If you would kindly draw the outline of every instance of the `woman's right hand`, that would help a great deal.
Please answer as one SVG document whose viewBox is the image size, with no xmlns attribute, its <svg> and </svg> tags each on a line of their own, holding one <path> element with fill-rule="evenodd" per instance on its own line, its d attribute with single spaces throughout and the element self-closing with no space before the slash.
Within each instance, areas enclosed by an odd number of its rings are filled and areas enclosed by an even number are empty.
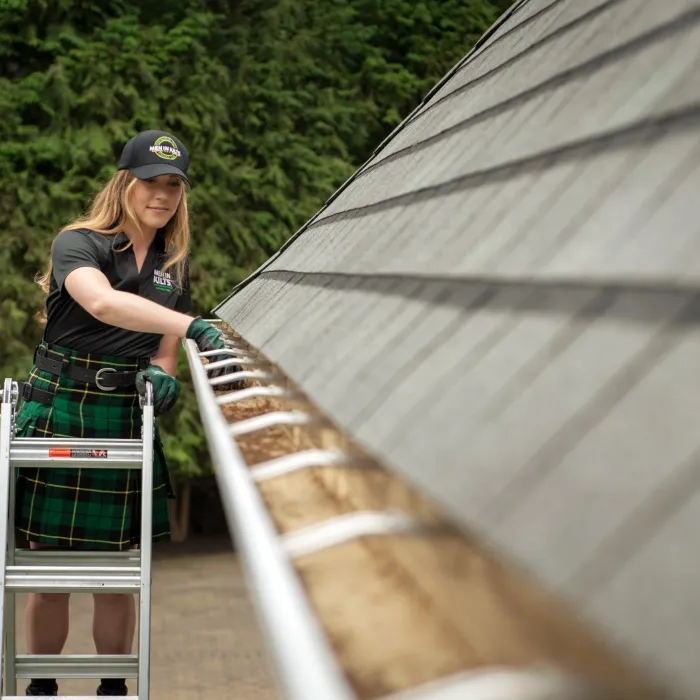
<svg viewBox="0 0 700 700">
<path fill-rule="evenodd" d="M 214 350 L 223 350 L 227 348 L 224 340 L 221 331 L 205 321 L 200 317 L 196 317 L 190 324 L 186 333 L 186 337 L 193 340 L 197 345 L 200 352 L 206 352 Z M 237 365 L 232 365 L 227 367 L 214 370 L 209 373 L 210 378 L 241 371 L 241 367 Z M 229 354 L 209 356 L 209 361 L 214 362 L 232 358 Z M 238 388 L 241 384 L 237 382 L 234 388 Z"/>
<path fill-rule="evenodd" d="M 195 341 L 200 351 L 203 352 L 220 349 L 225 349 L 226 347 L 220 330 L 208 323 L 198 316 L 190 324 L 186 332 L 186 337 Z"/>
</svg>

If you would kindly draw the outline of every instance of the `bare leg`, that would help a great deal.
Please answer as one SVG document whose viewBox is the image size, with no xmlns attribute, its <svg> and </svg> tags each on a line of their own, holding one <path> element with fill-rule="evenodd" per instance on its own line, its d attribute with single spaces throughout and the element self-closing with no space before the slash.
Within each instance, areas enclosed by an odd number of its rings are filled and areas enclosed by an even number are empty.
<svg viewBox="0 0 700 700">
<path fill-rule="evenodd" d="M 134 596 L 130 594 L 94 594 L 93 636 L 96 650 L 98 654 L 131 654 L 135 629 L 135 605 Z"/>
<path fill-rule="evenodd" d="M 40 593 L 29 593 L 26 611 L 26 633 L 28 652 L 32 654 L 60 654 L 65 644 L 69 629 L 69 602 L 70 594 Z"/>
<path fill-rule="evenodd" d="M 70 594 L 52 593 L 29 593 L 25 619 L 28 654 L 60 654 L 65 644 L 69 629 L 69 606 Z M 40 544 L 30 542 L 30 548 L 35 549 L 41 548 Z"/>
</svg>

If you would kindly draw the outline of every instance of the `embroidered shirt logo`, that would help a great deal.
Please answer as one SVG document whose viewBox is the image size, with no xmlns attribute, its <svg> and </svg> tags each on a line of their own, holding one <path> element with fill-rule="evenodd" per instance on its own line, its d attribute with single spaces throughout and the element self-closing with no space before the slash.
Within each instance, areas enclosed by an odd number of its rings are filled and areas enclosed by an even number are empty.
<svg viewBox="0 0 700 700">
<path fill-rule="evenodd" d="M 152 152 L 162 159 L 170 160 L 174 160 L 182 156 L 182 154 L 173 139 L 167 136 L 160 136 L 149 149 Z"/>
<path fill-rule="evenodd" d="M 164 272 L 156 268 L 154 272 L 153 282 L 154 286 L 158 291 L 165 292 L 172 291 L 173 287 L 172 279 L 169 271 Z"/>
</svg>

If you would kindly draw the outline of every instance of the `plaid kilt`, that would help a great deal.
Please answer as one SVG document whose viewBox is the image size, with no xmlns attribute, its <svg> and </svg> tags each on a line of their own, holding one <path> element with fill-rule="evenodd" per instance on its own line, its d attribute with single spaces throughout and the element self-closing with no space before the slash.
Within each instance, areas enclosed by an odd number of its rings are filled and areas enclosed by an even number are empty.
<svg viewBox="0 0 700 700">
<path fill-rule="evenodd" d="M 30 541 L 84 550 L 123 550 L 132 548 L 140 542 L 141 469 L 20 468 L 16 471 L 16 526 Z M 133 388 L 105 391 L 63 376 L 59 377 L 38 369 L 35 364 L 26 380 L 38 388 L 55 394 L 52 406 L 33 401 L 23 401 L 17 415 L 17 437 L 42 437 L 140 439 L 142 418 L 137 392 Z M 156 425 L 154 444 L 153 542 L 170 540 L 168 498 L 174 497 L 159 432 Z M 138 359 L 81 353 L 66 348 L 51 346 L 77 366 L 92 369 L 111 367 L 121 371 L 138 370 Z M 55 360 L 61 358 L 49 349 L 47 356 Z"/>
</svg>

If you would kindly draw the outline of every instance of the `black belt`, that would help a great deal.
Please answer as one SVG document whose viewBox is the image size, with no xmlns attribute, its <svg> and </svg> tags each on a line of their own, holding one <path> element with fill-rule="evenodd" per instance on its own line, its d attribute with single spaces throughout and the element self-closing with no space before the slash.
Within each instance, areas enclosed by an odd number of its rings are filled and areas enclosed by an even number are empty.
<svg viewBox="0 0 700 700">
<path fill-rule="evenodd" d="M 112 391 L 119 388 L 135 387 L 136 377 L 139 370 L 129 371 L 119 371 L 114 368 L 106 367 L 95 370 L 81 367 L 58 360 L 53 359 L 37 353 L 35 364 L 38 369 L 48 372 L 56 376 L 63 376 L 76 381 L 93 385 L 104 391 Z"/>
<path fill-rule="evenodd" d="M 57 379 L 61 376 L 83 383 L 91 385 L 103 391 L 109 392 L 119 388 L 127 388 L 134 387 L 137 373 L 149 365 L 148 358 L 139 358 L 138 362 L 141 369 L 128 371 L 121 371 L 111 367 L 106 367 L 95 370 L 81 367 L 69 363 L 66 358 L 56 351 L 50 351 L 62 359 L 53 359 L 46 356 L 48 349 L 45 345 L 40 345 L 35 354 L 34 363 L 37 369 L 48 372 Z M 20 394 L 25 401 L 37 401 L 46 405 L 52 405 L 55 393 L 39 389 L 31 384 L 24 382 L 18 382 Z"/>
</svg>

